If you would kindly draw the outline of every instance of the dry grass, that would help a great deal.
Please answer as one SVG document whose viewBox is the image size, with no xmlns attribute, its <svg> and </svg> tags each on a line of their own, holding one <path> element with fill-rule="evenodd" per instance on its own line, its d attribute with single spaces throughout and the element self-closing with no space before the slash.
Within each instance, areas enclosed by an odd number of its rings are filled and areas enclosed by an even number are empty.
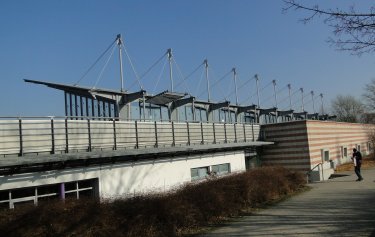
<svg viewBox="0 0 375 237">
<path fill-rule="evenodd" d="M 374 168 L 375 166 L 375 160 L 373 156 L 366 156 L 368 157 L 364 157 L 361 168 L 363 169 Z M 354 168 L 352 163 L 346 163 L 348 164 L 343 164 L 336 167 L 336 171 L 338 172 L 343 171 L 352 171 Z"/>
<path fill-rule="evenodd" d="M 303 188 L 306 182 L 302 174 L 279 167 L 265 167 L 242 173 L 220 178 L 211 179 L 204 182 L 189 184 L 173 192 L 162 194 L 153 194 L 126 199 L 119 199 L 101 203 L 91 200 L 80 200 L 52 201 L 36 207 L 27 207 L 14 210 L 4 210 L 0 212 L 0 230 L 1 236 L 26 236 L 30 237 L 37 236 L 109 236 L 113 237 L 120 236 L 152 237 L 163 236 L 181 236 L 213 223 L 217 223 L 229 217 L 238 215 L 241 211 L 258 207 L 291 194 Z"/>
</svg>

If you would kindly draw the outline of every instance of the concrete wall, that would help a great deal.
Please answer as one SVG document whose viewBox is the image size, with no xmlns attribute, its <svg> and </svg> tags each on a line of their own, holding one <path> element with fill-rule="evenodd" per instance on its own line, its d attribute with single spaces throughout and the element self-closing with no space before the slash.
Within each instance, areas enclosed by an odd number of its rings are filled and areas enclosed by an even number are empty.
<svg viewBox="0 0 375 237">
<path fill-rule="evenodd" d="M 218 164 L 230 163 L 231 172 L 237 172 L 246 171 L 244 151 L 231 152 L 224 152 L 191 156 L 178 157 L 160 160 L 151 160 L 139 162 L 132 162 L 110 165 L 105 165 L 99 166 L 41 172 L 0 177 L 0 190 L 5 190 L 23 187 L 30 187 L 56 183 L 68 182 L 87 179 L 98 178 L 99 182 L 99 190 L 101 198 L 109 198 L 121 195 L 132 195 L 143 192 L 156 191 L 165 191 L 172 188 L 191 181 L 191 168 L 210 166 Z"/>
<path fill-rule="evenodd" d="M 266 141 L 274 141 L 275 145 L 268 146 L 263 150 L 262 159 L 264 165 L 281 165 L 290 168 L 304 171 L 308 171 L 320 163 L 323 163 L 321 167 L 328 172 L 333 172 L 328 170 L 339 164 L 350 162 L 350 157 L 352 153 L 352 149 L 360 145 L 362 154 L 369 154 L 368 145 L 368 133 L 374 129 L 374 126 L 355 123 L 346 123 L 330 121 L 305 120 L 301 121 L 297 121 L 265 125 L 262 126 Z M 324 161 L 322 155 L 323 150 L 329 151 L 329 161 Z M 347 148 L 348 157 L 344 157 L 343 152 L 343 148 Z"/>
</svg>

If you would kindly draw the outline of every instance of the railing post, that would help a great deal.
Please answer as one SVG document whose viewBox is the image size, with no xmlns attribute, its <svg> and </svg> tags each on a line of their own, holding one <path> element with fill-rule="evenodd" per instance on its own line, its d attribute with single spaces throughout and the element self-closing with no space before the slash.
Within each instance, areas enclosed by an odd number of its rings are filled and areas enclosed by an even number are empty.
<svg viewBox="0 0 375 237">
<path fill-rule="evenodd" d="M 19 118 L 19 137 L 20 147 L 20 151 L 19 156 L 23 156 L 23 142 L 22 127 L 22 120 L 23 119 Z"/>
<path fill-rule="evenodd" d="M 172 146 L 175 146 L 175 132 L 174 125 L 174 121 L 170 122 L 172 123 L 172 140 L 173 138 Z"/>
<path fill-rule="evenodd" d="M 55 154 L 55 140 L 54 125 L 54 121 L 52 117 L 51 118 L 51 136 L 52 148 L 51 153 L 54 154 Z"/>
<path fill-rule="evenodd" d="M 114 118 L 113 121 L 113 127 L 114 141 L 114 150 L 117 150 L 117 145 L 116 130 L 116 122 Z"/>
<path fill-rule="evenodd" d="M 155 135 L 155 145 L 153 146 L 158 147 L 158 136 L 157 131 L 158 133 L 157 127 L 157 123 L 158 122 L 154 121 L 154 125 Z"/>
<path fill-rule="evenodd" d="M 235 136 L 234 143 L 237 143 L 237 134 L 236 127 L 236 123 L 233 124 L 234 126 L 233 125 L 234 129 L 234 134 Z"/>
<path fill-rule="evenodd" d="M 213 133 L 214 139 L 213 143 L 216 144 L 216 136 L 215 123 L 213 123 Z"/>
<path fill-rule="evenodd" d="M 92 151 L 92 147 L 91 132 L 90 119 L 86 120 L 88 121 L 88 140 L 89 144 L 88 151 Z"/>
<path fill-rule="evenodd" d="M 254 128 L 254 123 L 252 123 L 252 141 L 255 141 Z"/>
<path fill-rule="evenodd" d="M 226 127 L 226 123 L 224 123 L 224 134 L 225 136 L 224 143 L 227 143 L 227 134 Z"/>
<path fill-rule="evenodd" d="M 246 128 L 245 123 L 243 123 L 243 127 L 244 137 L 244 142 L 246 142 Z"/>
<path fill-rule="evenodd" d="M 204 144 L 204 135 L 203 128 L 203 124 L 201 121 L 200 125 L 201 123 L 201 144 Z"/>
<path fill-rule="evenodd" d="M 188 139 L 188 143 L 187 143 L 190 147 L 191 142 L 190 144 L 190 133 L 189 126 L 189 122 L 185 122 L 187 123 L 187 131 Z"/>
<path fill-rule="evenodd" d="M 68 118 L 65 118 L 65 142 L 66 144 L 65 153 L 68 153 L 69 151 L 69 142 L 68 127 Z"/>
<path fill-rule="evenodd" d="M 138 149 L 139 148 L 139 144 L 138 131 L 138 124 L 136 120 L 135 122 L 135 126 L 136 140 L 136 144 L 135 148 Z"/>
</svg>

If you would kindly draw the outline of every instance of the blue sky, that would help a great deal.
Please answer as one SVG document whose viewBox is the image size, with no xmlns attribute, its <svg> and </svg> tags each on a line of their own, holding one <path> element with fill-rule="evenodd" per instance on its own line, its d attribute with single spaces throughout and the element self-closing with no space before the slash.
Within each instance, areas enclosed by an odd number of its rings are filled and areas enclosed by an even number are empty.
<svg viewBox="0 0 375 237">
<path fill-rule="evenodd" d="M 168 48 L 172 48 L 176 63 L 173 68 L 175 83 L 182 85 L 174 91 L 188 92 L 202 99 L 207 98 L 206 83 L 202 77 L 203 67 L 181 84 L 182 80 L 207 58 L 210 65 L 210 80 L 211 86 L 235 66 L 237 70 L 238 85 L 243 85 L 246 81 L 251 80 L 239 89 L 239 103 L 244 104 L 256 103 L 255 90 L 255 81 L 250 79 L 257 73 L 260 78 L 261 96 L 261 107 L 273 107 L 273 89 L 269 82 L 276 79 L 280 108 L 285 110 L 288 106 L 286 84 L 291 83 L 293 93 L 303 86 L 306 95 L 312 91 L 317 95 L 323 92 L 326 108 L 332 99 L 339 94 L 346 95 L 350 94 L 360 98 L 365 84 L 375 78 L 374 55 L 353 56 L 345 52 L 338 52 L 325 42 L 331 34 L 330 29 L 319 18 L 305 25 L 297 21 L 306 13 L 291 11 L 286 14 L 282 13 L 283 2 L 278 0 L 225 0 L 197 0 L 183 1 L 161 0 L 118 1 L 112 0 L 104 1 L 88 0 L 46 1 L 37 0 L 33 1 L 5 0 L 0 2 L 0 100 L 1 116 L 32 116 L 63 115 L 63 93 L 46 87 L 22 82 L 24 78 L 68 84 L 76 83 L 97 58 L 115 38 L 117 34 L 122 33 L 126 49 L 139 75 L 143 74 Z M 163 72 L 163 59 L 153 70 L 142 79 L 141 83 L 150 94 L 170 89 L 167 66 Z M 110 59 L 102 78 L 97 83 L 97 87 L 120 89 L 118 58 L 117 54 Z M 212 88 L 212 100 L 217 101 L 229 100 L 235 103 L 233 78 L 229 75 Z M 337 7 L 346 9 L 355 2 L 355 7 L 367 10 L 371 1 L 337 1 L 301 1 L 307 4 L 320 4 L 324 7 Z M 79 83 L 83 86 L 94 86 L 108 55 Z M 124 60 L 125 76 L 125 89 L 136 91 L 138 87 L 128 61 Z M 301 94 L 296 92 L 293 97 L 294 110 L 299 111 L 301 106 Z M 311 96 L 305 95 L 306 109 L 312 112 Z M 315 107 L 321 106 L 317 98 Z"/>
</svg>

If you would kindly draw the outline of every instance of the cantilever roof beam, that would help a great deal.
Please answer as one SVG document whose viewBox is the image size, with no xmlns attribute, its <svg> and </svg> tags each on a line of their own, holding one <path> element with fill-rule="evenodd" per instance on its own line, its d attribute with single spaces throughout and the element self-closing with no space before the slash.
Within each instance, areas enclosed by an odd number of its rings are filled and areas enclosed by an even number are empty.
<svg viewBox="0 0 375 237">
<path fill-rule="evenodd" d="M 158 94 L 154 96 L 148 98 L 145 102 L 157 105 L 166 105 L 174 101 L 181 99 L 187 95 L 186 93 L 180 93 L 165 91 L 163 92 Z"/>
<path fill-rule="evenodd" d="M 229 101 L 224 101 L 226 102 L 217 103 L 215 104 L 213 103 L 209 105 L 209 111 L 213 111 L 218 109 L 227 107 L 231 104 L 230 103 Z"/>
</svg>

